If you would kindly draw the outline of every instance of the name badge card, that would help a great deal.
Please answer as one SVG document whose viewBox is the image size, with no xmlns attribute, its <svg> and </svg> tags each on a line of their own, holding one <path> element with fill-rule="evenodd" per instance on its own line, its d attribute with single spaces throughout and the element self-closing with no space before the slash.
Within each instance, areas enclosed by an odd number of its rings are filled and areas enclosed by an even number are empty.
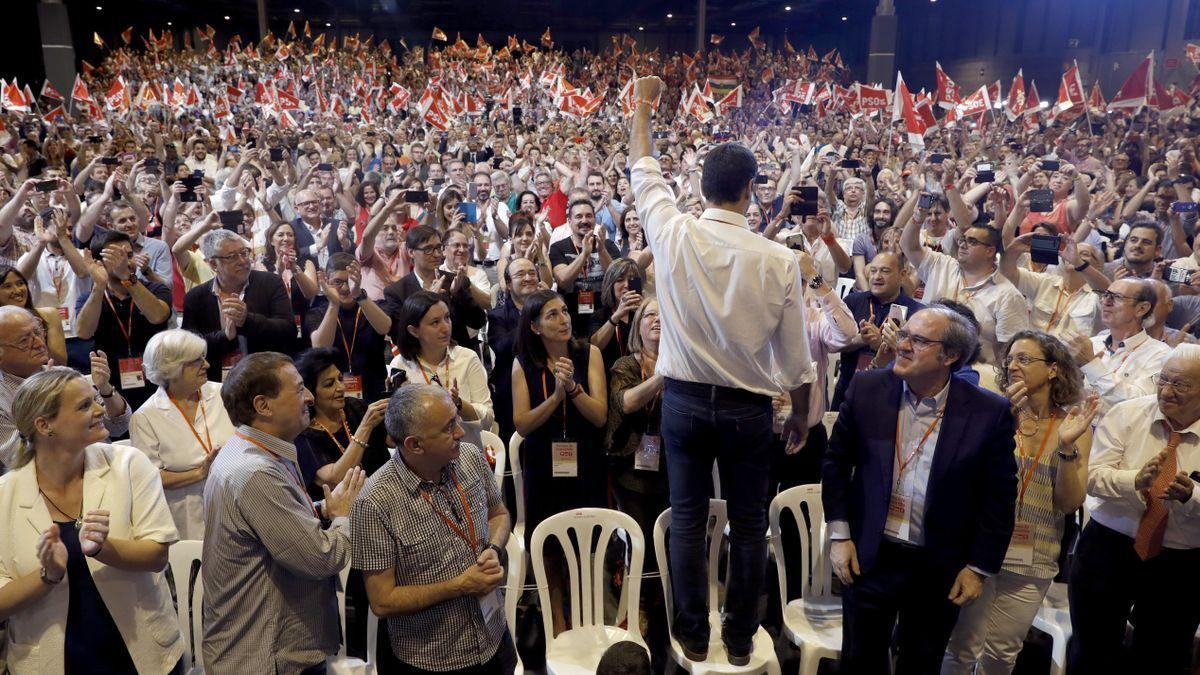
<svg viewBox="0 0 1200 675">
<path fill-rule="evenodd" d="M 582 315 L 594 313 L 595 299 L 595 293 L 591 290 L 579 290 L 577 296 L 578 313 Z"/>
<path fill-rule="evenodd" d="M 578 446 L 575 441 L 552 441 L 552 477 L 578 477 Z"/>
<path fill-rule="evenodd" d="M 58 307 L 57 309 L 64 331 L 69 332 L 73 330 L 72 325 L 70 309 L 67 307 Z"/>
<path fill-rule="evenodd" d="M 359 399 L 363 399 L 363 386 L 361 376 L 349 374 L 344 374 L 342 379 L 345 389 L 345 395 Z"/>
<path fill-rule="evenodd" d="M 661 437 L 657 435 L 646 434 L 642 436 L 640 444 L 635 455 L 635 469 L 640 470 L 656 472 L 659 470 L 660 461 Z"/>
<path fill-rule="evenodd" d="M 1013 533 L 1004 561 L 1004 565 L 1023 565 L 1028 566 L 1033 564 L 1033 528 L 1031 523 L 1019 521 L 1015 522 Z"/>
<path fill-rule="evenodd" d="M 908 540 L 912 502 L 910 497 L 893 492 L 889 502 L 888 513 L 884 531 L 888 535 L 901 539 Z"/>
<path fill-rule="evenodd" d="M 126 358 L 119 359 L 118 363 L 119 369 L 121 388 L 124 390 L 145 387 L 145 382 L 141 357 Z"/>
</svg>

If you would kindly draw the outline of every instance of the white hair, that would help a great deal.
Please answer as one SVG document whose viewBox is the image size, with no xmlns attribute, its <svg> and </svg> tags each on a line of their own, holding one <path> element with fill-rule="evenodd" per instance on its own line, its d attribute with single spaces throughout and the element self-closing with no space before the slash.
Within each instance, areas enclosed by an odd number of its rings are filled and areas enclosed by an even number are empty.
<svg viewBox="0 0 1200 675">
<path fill-rule="evenodd" d="M 248 249 L 251 244 L 239 235 L 231 231 L 224 229 L 217 229 L 207 234 L 202 238 L 200 247 L 202 255 L 207 260 L 211 259 L 218 254 L 219 248 L 224 242 L 233 240 L 241 243 Z"/>
<path fill-rule="evenodd" d="M 849 187 L 856 184 L 865 191 L 865 182 L 862 178 L 852 177 L 846 179 L 843 183 L 842 187 L 843 191 Z"/>
<path fill-rule="evenodd" d="M 181 376 L 183 366 L 206 355 L 207 345 L 203 338 L 189 331 L 180 329 L 171 329 L 155 334 L 148 342 L 143 353 L 143 367 L 146 379 L 155 384 L 164 387 Z"/>
<path fill-rule="evenodd" d="M 1168 361 L 1178 359 L 1190 362 L 1194 364 L 1200 364 L 1200 344 L 1180 343 L 1172 349 L 1168 357 Z"/>
</svg>

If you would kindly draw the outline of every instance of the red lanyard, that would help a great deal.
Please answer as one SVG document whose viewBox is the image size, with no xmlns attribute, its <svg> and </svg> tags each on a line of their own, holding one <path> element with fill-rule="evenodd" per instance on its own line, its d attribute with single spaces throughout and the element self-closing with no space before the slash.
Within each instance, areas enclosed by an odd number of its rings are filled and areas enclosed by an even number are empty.
<svg viewBox="0 0 1200 675">
<path fill-rule="evenodd" d="M 470 508 L 456 476 L 452 476 L 453 481 L 466 517 L 469 533 L 469 539 L 468 534 L 434 504 L 427 491 L 422 488 L 420 491 L 422 496 L 436 514 L 441 517 L 449 528 L 466 543 L 470 546 L 473 556 L 478 554 L 476 531 Z M 439 487 L 438 492 L 444 495 Z"/>
<path fill-rule="evenodd" d="M 322 517 L 308 493 L 298 472 L 298 469 L 294 469 L 292 464 L 284 459 L 282 456 L 268 448 L 258 441 L 246 435 L 238 430 L 235 435 L 256 446 L 274 457 L 282 464 L 308 502 L 313 512 L 318 519 Z"/>
<path fill-rule="evenodd" d="M 325 432 L 335 444 L 339 451 L 339 455 L 344 455 L 346 448 L 337 439 L 334 433 L 332 432 L 322 424 L 314 419 L 313 424 Z M 342 413 L 341 424 L 349 443 L 353 437 L 347 423 L 344 410 Z"/>
<path fill-rule="evenodd" d="M 1018 514 L 1023 508 L 1024 496 L 1039 464 L 1049 439 L 1052 434 L 1057 422 L 1057 411 L 1051 414 L 1049 427 L 1040 445 L 1036 455 L 1032 457 L 1032 462 L 1026 470 L 1025 465 L 1026 456 L 1023 443 L 1018 439 L 1018 448 L 1022 463 L 1018 473 L 1021 477 L 1018 504 Z"/>
<path fill-rule="evenodd" d="M 1060 286 L 1058 297 L 1056 301 L 1056 305 L 1047 323 L 1045 330 L 1049 331 L 1054 326 L 1058 319 L 1060 314 L 1060 309 L 1064 296 L 1067 296 L 1065 287 Z M 1069 310 L 1072 299 L 1082 290 L 1082 287 L 1069 295 L 1067 302 L 1067 310 Z"/>
<path fill-rule="evenodd" d="M 427 371 L 418 354 L 416 361 L 427 384 L 432 384 L 433 381 L 437 379 L 437 370 L 436 365 L 431 374 Z M 446 356 L 443 361 L 445 376 L 445 381 L 440 383 L 443 388 L 449 388 L 450 384 L 449 362 L 450 356 L 448 350 Z"/>
<path fill-rule="evenodd" d="M 167 394 L 169 399 L 179 412 L 184 419 L 197 441 L 205 451 L 207 455 L 211 455 L 214 449 L 207 421 L 206 412 L 202 401 L 198 401 L 198 406 L 204 420 L 205 436 L 207 443 L 201 439 L 191 419 L 184 412 L 177 400 L 168 392 Z"/>
<path fill-rule="evenodd" d="M 623 356 L 625 356 L 627 352 L 627 347 L 621 335 L 621 328 L 619 323 L 614 325 L 615 336 L 618 343 L 620 354 Z"/>
<path fill-rule="evenodd" d="M 107 290 L 104 291 L 105 299 L 113 313 L 118 326 L 128 345 L 132 357 L 132 342 L 131 338 L 133 323 L 134 302 L 131 294 L 130 300 L 128 326 L 122 323 L 116 308 Z"/>
<path fill-rule="evenodd" d="M 352 357 L 356 344 L 359 322 L 362 312 L 361 306 L 357 310 L 355 318 L 354 331 L 350 342 L 348 343 L 341 323 L 340 312 L 337 321 L 337 325 L 343 346 L 347 356 L 347 367 L 348 371 L 353 371 Z"/>
<path fill-rule="evenodd" d="M 924 444 L 932 433 L 935 428 L 939 425 L 943 417 L 945 409 L 945 404 L 943 407 L 938 411 L 934 420 L 927 429 L 914 450 L 909 454 L 907 458 L 902 460 L 901 455 L 901 423 L 903 412 L 898 417 L 895 445 L 896 459 L 899 466 L 895 483 L 898 488 L 906 469 L 921 452 Z"/>
<path fill-rule="evenodd" d="M 55 289 L 56 301 L 56 306 L 61 306 L 63 301 L 62 292 L 66 277 L 68 265 L 65 257 L 57 256 L 57 265 L 54 265 L 51 272 L 52 282 Z"/>
<path fill-rule="evenodd" d="M 654 375 L 654 367 L 653 363 L 647 370 L 645 355 L 639 354 L 640 358 L 639 364 L 641 369 L 642 381 L 644 382 Z M 646 412 L 651 415 L 661 397 L 662 393 L 660 389 L 646 406 Z"/>
<path fill-rule="evenodd" d="M 562 429 L 563 438 L 567 438 L 567 420 L 566 399 L 564 398 L 561 409 Z M 543 400 L 549 400 L 550 396 L 547 386 L 546 373 L 546 369 L 542 368 L 541 376 L 543 391 Z"/>
<path fill-rule="evenodd" d="M 1125 363 L 1132 355 L 1135 352 L 1149 339 L 1147 338 L 1127 352 L 1118 365 L 1107 373 L 1107 376 L 1111 376 L 1121 369 Z"/>
</svg>

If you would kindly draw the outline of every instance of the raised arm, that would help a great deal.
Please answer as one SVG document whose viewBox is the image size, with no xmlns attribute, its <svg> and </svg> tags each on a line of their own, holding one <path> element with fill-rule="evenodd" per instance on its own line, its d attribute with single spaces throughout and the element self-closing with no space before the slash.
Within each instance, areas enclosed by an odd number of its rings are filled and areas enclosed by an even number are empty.
<svg viewBox="0 0 1200 675">
<path fill-rule="evenodd" d="M 919 268 L 925 256 L 924 250 L 920 240 L 922 222 L 914 216 L 916 205 L 921 193 L 916 191 L 901 207 L 897 215 L 896 222 L 903 223 L 903 228 L 900 241 L 901 248 L 907 259 L 915 268 Z"/>
</svg>

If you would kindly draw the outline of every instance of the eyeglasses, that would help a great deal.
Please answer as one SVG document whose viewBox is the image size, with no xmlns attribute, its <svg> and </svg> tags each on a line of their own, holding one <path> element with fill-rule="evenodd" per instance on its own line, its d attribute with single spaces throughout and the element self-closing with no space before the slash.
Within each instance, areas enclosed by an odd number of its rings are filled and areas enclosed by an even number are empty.
<svg viewBox="0 0 1200 675">
<path fill-rule="evenodd" d="M 1034 357 L 1024 354 L 1018 354 L 1018 355 L 1006 357 L 1002 362 L 1003 367 L 1008 368 L 1013 361 L 1016 361 L 1021 367 L 1026 367 L 1036 362 L 1050 363 L 1051 361 L 1048 359 Z"/>
<path fill-rule="evenodd" d="M 302 202 L 298 202 L 294 205 L 298 208 L 305 208 L 309 206 L 319 205 L 321 200 L 309 200 Z"/>
<path fill-rule="evenodd" d="M 39 330 L 32 333 L 27 333 L 15 342 L 9 343 L 0 343 L 0 346 L 9 347 L 13 347 L 24 352 L 31 352 L 36 345 L 35 341 L 45 344 L 46 337 L 42 331 Z"/>
<path fill-rule="evenodd" d="M 905 329 L 901 329 L 896 332 L 898 342 L 908 340 L 915 346 L 921 349 L 925 349 L 934 344 L 943 344 L 945 341 L 931 339 L 921 336 L 912 334 Z"/>
<path fill-rule="evenodd" d="M 971 247 L 983 247 L 992 246 L 989 243 L 978 240 L 973 237 L 966 237 L 963 239 L 963 243 Z"/>
<path fill-rule="evenodd" d="M 1132 297 L 1109 291 L 1098 292 L 1102 303 L 1115 303 L 1119 300 L 1126 300 L 1132 302 L 1138 302 L 1137 297 Z"/>
<path fill-rule="evenodd" d="M 536 269 L 528 270 L 515 272 L 511 272 L 510 276 L 514 278 L 537 277 L 538 273 Z"/>
<path fill-rule="evenodd" d="M 1179 394 L 1186 396 L 1196 389 L 1195 385 L 1189 382 L 1184 382 L 1180 380 L 1173 380 L 1165 377 L 1160 373 L 1153 376 L 1153 380 L 1159 389 L 1169 386 Z"/>
<path fill-rule="evenodd" d="M 420 252 L 426 254 L 432 254 L 436 252 L 441 249 L 442 245 L 440 242 L 430 244 L 423 247 L 419 247 L 411 249 L 415 252 Z"/>
<path fill-rule="evenodd" d="M 238 259 L 244 259 L 248 260 L 252 258 L 252 252 L 250 248 L 245 248 L 239 251 L 225 255 L 218 256 L 214 255 L 211 259 L 223 262 L 227 262 Z"/>
</svg>

